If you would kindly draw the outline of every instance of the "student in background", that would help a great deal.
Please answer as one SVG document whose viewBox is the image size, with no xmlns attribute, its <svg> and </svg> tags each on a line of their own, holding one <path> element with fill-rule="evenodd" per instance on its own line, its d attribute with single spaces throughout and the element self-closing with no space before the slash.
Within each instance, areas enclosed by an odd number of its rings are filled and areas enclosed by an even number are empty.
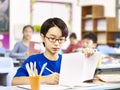
<svg viewBox="0 0 120 90">
<path fill-rule="evenodd" d="M 101 62 L 101 64 L 103 60 L 104 62 L 104 59 L 109 60 L 113 60 L 113 57 L 106 55 L 105 54 L 100 52 L 100 51 L 97 50 L 97 37 L 94 33 L 90 32 L 86 33 L 83 37 L 82 42 L 82 52 L 88 57 L 93 55 L 95 51 L 96 52 L 97 51 L 101 53 L 100 55 L 101 55 L 100 59 L 98 61 L 99 66 L 98 64 L 99 67 L 100 63 Z M 101 60 L 102 60 L 102 61 L 101 61 Z"/>
<path fill-rule="evenodd" d="M 82 48 L 91 48 L 96 49 L 97 45 L 97 37 L 94 33 L 90 32 L 86 33 L 83 37 L 82 42 Z"/>
<path fill-rule="evenodd" d="M 102 49 L 102 51 L 100 51 L 98 47 L 99 47 L 99 45 L 97 45 L 97 36 L 94 33 L 90 32 L 85 34 L 86 34 L 83 36 L 83 40 L 82 40 L 82 48 L 84 48 L 84 50 L 90 51 L 86 49 L 90 49 L 91 48 L 91 49 L 94 49 L 95 51 L 97 50 L 98 51 L 102 54 L 102 56 L 106 56 L 112 58 L 112 57 L 108 56 L 108 54 L 104 53 L 103 52 L 107 52 L 108 50 L 112 50 L 110 52 L 112 51 L 114 52 L 113 49 L 106 47 L 104 49 Z M 104 51 L 102 52 L 102 51 Z M 101 46 L 101 45 L 100 45 Z M 106 46 L 106 45 L 105 45 Z M 96 50 L 95 50 L 96 49 Z M 106 50 L 107 50 L 107 51 Z"/>
<path fill-rule="evenodd" d="M 0 56 L 4 56 L 6 54 L 6 50 L 3 46 L 3 44 L 1 40 L 0 42 L 0 53 L 1 55 Z"/>
<path fill-rule="evenodd" d="M 33 33 L 34 31 L 33 27 L 31 25 L 27 25 L 23 27 L 23 32 L 22 30 L 23 36 L 22 40 L 17 42 L 14 47 L 13 49 L 10 53 L 10 57 L 18 59 L 25 59 L 28 54 L 29 56 L 29 54 L 28 50 L 30 41 Z"/>
<path fill-rule="evenodd" d="M 19 69 L 18 69 L 16 74 L 14 78 L 13 77 L 12 85 L 23 84 L 29 84 L 30 82 L 29 83 L 29 79 L 28 75 L 29 76 L 25 66 L 27 63 L 30 64 L 30 62 L 36 62 L 36 67 L 38 71 L 38 75 L 40 73 L 42 65 L 47 62 L 47 66 L 45 66 L 54 72 L 55 73 L 52 73 L 46 69 L 44 69 L 44 70 L 41 77 L 41 83 L 52 84 L 58 84 L 59 78 L 60 69 L 61 61 L 62 57 L 60 53 L 59 55 L 59 50 L 60 50 L 64 42 L 65 42 L 68 35 L 68 29 L 64 21 L 59 18 L 50 18 L 48 19 L 42 24 L 40 34 L 45 46 L 45 52 L 40 54 L 35 54 L 27 58 Z"/>
<path fill-rule="evenodd" d="M 69 37 L 70 43 L 66 50 L 65 49 L 64 53 L 68 53 L 77 52 L 79 48 L 81 48 L 82 47 L 81 42 L 82 41 L 78 40 L 76 35 L 73 31 L 73 33 L 71 33 Z"/>
<path fill-rule="evenodd" d="M 69 53 L 79 51 L 81 51 L 88 57 L 92 55 L 93 55 L 97 45 L 97 37 L 94 33 L 90 32 L 88 33 L 87 33 L 84 35 L 82 40 L 81 41 L 77 40 L 77 37 L 75 33 L 71 33 L 69 37 L 71 43 L 70 44 L 66 50 L 65 49 L 64 53 Z"/>
<path fill-rule="evenodd" d="M 95 50 L 97 46 L 97 37 L 94 33 L 90 32 L 86 33 L 83 37 L 82 42 L 82 52 L 88 57 L 92 55 L 93 55 L 96 50 Z"/>
</svg>

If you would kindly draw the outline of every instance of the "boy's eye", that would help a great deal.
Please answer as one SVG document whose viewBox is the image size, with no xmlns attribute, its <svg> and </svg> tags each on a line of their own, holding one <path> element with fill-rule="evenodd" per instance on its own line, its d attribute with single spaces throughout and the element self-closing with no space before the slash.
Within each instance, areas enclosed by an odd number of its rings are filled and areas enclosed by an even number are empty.
<svg viewBox="0 0 120 90">
<path fill-rule="evenodd" d="M 59 41 L 63 41 L 65 39 L 59 39 Z"/>
<path fill-rule="evenodd" d="M 55 38 L 50 38 L 51 40 L 55 40 Z"/>
</svg>

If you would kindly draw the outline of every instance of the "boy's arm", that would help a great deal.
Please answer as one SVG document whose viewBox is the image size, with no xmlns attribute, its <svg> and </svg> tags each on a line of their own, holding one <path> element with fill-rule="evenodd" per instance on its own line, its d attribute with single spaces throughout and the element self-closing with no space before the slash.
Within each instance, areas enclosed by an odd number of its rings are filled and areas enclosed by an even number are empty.
<svg viewBox="0 0 120 90">
<path fill-rule="evenodd" d="M 41 81 L 40 79 L 41 83 L 50 84 L 58 84 L 59 80 L 59 74 L 58 73 L 54 73 L 46 76 L 41 76 Z M 30 84 L 30 81 L 28 76 L 24 76 L 20 77 L 14 77 L 12 81 L 12 85 L 26 85 Z"/>
<path fill-rule="evenodd" d="M 30 84 L 29 77 L 25 76 L 21 76 L 23 77 L 14 77 L 12 81 L 12 85 L 26 85 Z"/>
</svg>

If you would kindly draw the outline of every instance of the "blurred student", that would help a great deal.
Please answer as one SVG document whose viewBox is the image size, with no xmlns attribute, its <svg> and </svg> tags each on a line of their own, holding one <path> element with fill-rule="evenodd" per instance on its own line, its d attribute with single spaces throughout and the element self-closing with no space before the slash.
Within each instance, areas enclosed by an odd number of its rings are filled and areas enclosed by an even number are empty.
<svg viewBox="0 0 120 90">
<path fill-rule="evenodd" d="M 80 40 L 78 40 L 76 35 L 73 31 L 73 33 L 71 33 L 69 37 L 70 43 L 66 50 L 65 49 L 64 53 L 68 53 L 77 52 L 80 47 L 81 49 L 82 45 L 82 44 Z"/>
<path fill-rule="evenodd" d="M 100 56 L 100 60 L 98 60 L 98 64 L 100 64 L 101 60 L 104 61 L 104 59 L 109 60 L 113 60 L 113 57 L 106 55 L 98 50 L 97 49 L 97 40 L 98 42 L 97 37 L 94 33 L 91 32 L 86 33 L 83 37 L 82 42 L 82 51 L 87 57 L 88 55 L 88 57 L 93 55 L 95 51 L 96 53 L 96 51 L 100 52 L 101 58 Z"/>
<path fill-rule="evenodd" d="M 97 46 L 97 37 L 94 33 L 90 32 L 86 33 L 83 37 L 82 42 L 82 52 L 88 57 L 92 55 L 93 55 L 96 50 L 95 50 Z"/>
<path fill-rule="evenodd" d="M 44 43 L 45 47 L 45 52 L 44 52 L 40 54 L 35 54 L 27 58 L 19 69 L 18 69 L 16 74 L 14 78 L 13 77 L 12 85 L 25 84 L 30 84 L 27 69 L 26 71 L 26 66 L 27 62 L 29 65 L 31 61 L 32 63 L 36 62 L 36 67 L 38 71 L 38 74 L 40 74 L 42 66 L 43 66 L 43 64 L 47 62 L 47 66 L 45 66 L 54 72 L 55 73 L 51 73 L 49 70 L 45 69 L 44 70 L 41 77 L 41 83 L 52 84 L 58 84 L 59 78 L 60 69 L 61 61 L 62 57 L 60 53 L 59 55 L 59 50 L 60 50 L 64 42 L 65 42 L 68 35 L 68 30 L 67 26 L 63 20 L 59 18 L 51 18 L 47 19 L 42 25 L 41 28 L 40 35 Z"/>
<path fill-rule="evenodd" d="M 6 51 L 6 50 L 3 46 L 3 44 L 1 40 L 0 42 L 0 55 L 1 53 L 0 57 L 3 53 L 3 57 L 5 55 Z"/>
<path fill-rule="evenodd" d="M 97 37 L 94 33 L 90 32 L 86 33 L 83 37 L 82 42 L 82 48 L 91 48 L 96 49 L 97 45 Z"/>
<path fill-rule="evenodd" d="M 66 50 L 63 52 L 66 53 L 76 52 L 80 50 L 81 51 L 88 57 L 94 54 L 97 44 L 97 37 L 94 33 L 90 32 L 89 32 L 84 35 L 82 40 L 80 41 L 81 40 L 77 40 L 77 37 L 75 33 L 70 34 L 69 38 L 70 42 L 70 44 Z"/>
<path fill-rule="evenodd" d="M 32 35 L 34 31 L 33 27 L 31 25 L 27 25 L 23 27 L 23 31 L 22 32 L 23 36 L 22 40 L 17 42 L 14 47 L 12 51 L 10 53 L 10 57 L 18 59 L 23 59 L 21 58 L 25 59 L 29 53 L 28 48 L 29 50 L 29 44 L 32 37 Z"/>
</svg>

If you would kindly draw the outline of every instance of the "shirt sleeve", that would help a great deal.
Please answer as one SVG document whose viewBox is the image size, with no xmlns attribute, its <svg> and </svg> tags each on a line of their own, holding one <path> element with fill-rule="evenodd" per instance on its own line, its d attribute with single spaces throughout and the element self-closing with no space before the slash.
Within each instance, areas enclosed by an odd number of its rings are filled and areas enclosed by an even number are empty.
<svg viewBox="0 0 120 90">
<path fill-rule="evenodd" d="M 25 56 L 25 53 L 21 52 L 23 53 L 19 52 L 18 52 L 20 44 L 21 43 L 16 43 L 13 49 L 10 53 L 10 57 L 15 58 L 23 56 Z"/>
<path fill-rule="evenodd" d="M 17 70 L 17 74 L 16 72 L 15 77 L 24 76 L 28 76 L 27 70 L 25 68 L 21 67 Z"/>
</svg>

